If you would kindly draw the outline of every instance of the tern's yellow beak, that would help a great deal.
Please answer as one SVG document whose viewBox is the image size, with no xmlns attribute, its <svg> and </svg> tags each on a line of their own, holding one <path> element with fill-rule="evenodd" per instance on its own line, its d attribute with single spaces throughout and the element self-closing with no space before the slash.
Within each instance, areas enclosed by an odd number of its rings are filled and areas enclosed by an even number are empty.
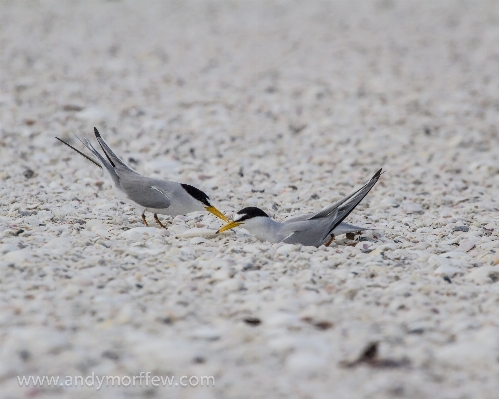
<svg viewBox="0 0 499 399">
<path fill-rule="evenodd" d="M 204 208 L 206 209 L 206 210 L 226 222 L 229 222 L 229 219 L 221 212 L 216 208 L 213 206 L 209 206 Z"/>
<path fill-rule="evenodd" d="M 242 224 L 241 222 L 231 221 L 220 229 L 218 230 L 216 234 L 222 233 L 223 232 L 234 228 Z"/>
</svg>

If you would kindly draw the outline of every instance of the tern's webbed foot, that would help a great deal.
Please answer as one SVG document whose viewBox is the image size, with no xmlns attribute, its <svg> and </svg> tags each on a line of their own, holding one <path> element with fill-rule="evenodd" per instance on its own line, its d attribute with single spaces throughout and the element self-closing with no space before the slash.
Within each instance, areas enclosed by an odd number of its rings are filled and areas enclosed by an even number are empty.
<svg viewBox="0 0 499 399">
<path fill-rule="evenodd" d="M 163 228 L 167 229 L 167 228 L 159 219 L 156 213 L 155 212 L 154 217 L 155 221 Z"/>
</svg>

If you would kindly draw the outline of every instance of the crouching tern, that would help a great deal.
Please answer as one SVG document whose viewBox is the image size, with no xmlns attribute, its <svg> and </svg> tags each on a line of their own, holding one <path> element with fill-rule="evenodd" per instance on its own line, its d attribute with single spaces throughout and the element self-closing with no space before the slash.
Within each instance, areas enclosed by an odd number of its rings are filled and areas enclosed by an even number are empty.
<svg viewBox="0 0 499 399">
<path fill-rule="evenodd" d="M 262 210 L 256 207 L 248 207 L 237 212 L 237 217 L 219 230 L 217 234 L 241 225 L 259 240 L 280 243 L 299 244 L 318 247 L 322 245 L 329 246 L 336 235 L 372 229 L 348 224 L 343 221 L 355 208 L 369 192 L 376 183 L 382 173 L 381 168 L 365 185 L 355 192 L 334 204 L 330 205 L 314 215 L 302 215 L 288 219 L 281 223 L 272 219 Z"/>
<path fill-rule="evenodd" d="M 114 190 L 119 198 L 143 210 L 142 217 L 144 224 L 148 226 L 145 215 L 146 211 L 153 213 L 156 221 L 161 227 L 166 228 L 156 214 L 175 216 L 197 211 L 208 211 L 226 222 L 229 221 L 222 212 L 212 205 L 208 196 L 204 192 L 193 186 L 166 180 L 146 177 L 139 174 L 131 168 L 116 155 L 101 136 L 95 127 L 94 132 L 97 140 L 104 153 L 105 159 L 86 138 L 82 139 L 76 136 L 81 143 L 97 158 L 91 158 L 74 147 L 57 137 L 57 139 L 96 165 L 103 169 L 112 182 Z"/>
</svg>

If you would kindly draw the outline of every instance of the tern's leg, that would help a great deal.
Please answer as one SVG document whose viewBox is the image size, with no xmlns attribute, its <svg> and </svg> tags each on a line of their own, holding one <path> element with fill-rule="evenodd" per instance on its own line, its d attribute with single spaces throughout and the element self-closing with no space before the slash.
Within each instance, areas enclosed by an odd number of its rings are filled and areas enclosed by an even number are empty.
<svg viewBox="0 0 499 399">
<path fill-rule="evenodd" d="M 335 237 L 336 236 L 332 235 L 331 236 L 330 240 L 324 245 L 327 247 L 334 241 Z"/>
<path fill-rule="evenodd" d="M 142 219 L 144 224 L 148 227 L 148 224 L 146 220 L 145 213 L 145 209 L 142 214 Z"/>
<path fill-rule="evenodd" d="M 154 218 L 159 225 L 163 228 L 167 229 L 167 228 L 159 219 L 156 213 L 154 213 Z"/>
</svg>

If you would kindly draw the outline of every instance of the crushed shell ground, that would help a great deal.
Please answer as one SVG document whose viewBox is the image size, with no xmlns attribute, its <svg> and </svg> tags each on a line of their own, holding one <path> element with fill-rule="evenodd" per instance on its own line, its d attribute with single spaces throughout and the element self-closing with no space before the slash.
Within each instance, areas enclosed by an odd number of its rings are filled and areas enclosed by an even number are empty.
<svg viewBox="0 0 499 399">
<path fill-rule="evenodd" d="M 499 62 L 499 4 L 495 1 L 380 1 L 294 2 L 0 2 L 0 398 L 325 398 L 390 398 L 493 399 L 499 396 Z M 387 173 L 346 221 L 377 229 L 351 239 L 339 236 L 328 249 L 259 242 L 241 228 L 213 237 L 222 222 L 203 212 L 164 220 L 169 230 L 159 228 L 149 213 L 150 228 L 143 227 L 139 212 L 119 202 L 99 169 L 56 141 L 56 135 L 77 145 L 74 134 L 91 138 L 94 125 L 129 165 L 144 174 L 194 184 L 208 193 L 217 207 L 229 215 L 245 206 L 259 206 L 277 219 L 317 210 L 353 191 L 382 166 Z M 215 376 L 215 387 L 41 387 L 19 388 L 17 376 L 136 375 L 142 372 L 173 376 Z"/>
</svg>

